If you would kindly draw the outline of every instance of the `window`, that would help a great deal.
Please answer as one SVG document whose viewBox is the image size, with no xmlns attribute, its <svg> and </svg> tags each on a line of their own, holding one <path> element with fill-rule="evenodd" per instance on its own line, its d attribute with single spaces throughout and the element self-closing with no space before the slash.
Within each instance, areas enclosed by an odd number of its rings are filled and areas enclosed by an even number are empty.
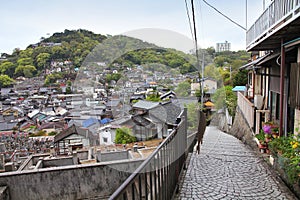
<svg viewBox="0 0 300 200">
<path fill-rule="evenodd" d="M 271 92 L 271 112 L 272 120 L 279 120 L 280 106 L 280 96 L 279 94 L 275 92 Z"/>
<path fill-rule="evenodd" d="M 107 137 L 103 137 L 103 142 L 106 143 L 108 142 L 108 138 Z"/>
<path fill-rule="evenodd" d="M 248 75 L 248 85 L 251 86 L 252 86 L 252 72 L 249 72 Z"/>
</svg>

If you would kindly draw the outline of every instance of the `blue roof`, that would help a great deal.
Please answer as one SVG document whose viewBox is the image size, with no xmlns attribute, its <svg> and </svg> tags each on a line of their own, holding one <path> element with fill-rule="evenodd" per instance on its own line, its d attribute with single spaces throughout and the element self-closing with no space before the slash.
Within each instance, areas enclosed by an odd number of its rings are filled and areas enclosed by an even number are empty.
<svg viewBox="0 0 300 200">
<path fill-rule="evenodd" d="M 235 92 L 240 91 L 246 91 L 247 87 L 246 89 L 246 86 L 236 86 L 231 90 Z"/>
<path fill-rule="evenodd" d="M 101 120 L 100 121 L 101 124 L 105 124 L 110 122 L 113 121 L 109 118 L 105 118 Z"/>
<path fill-rule="evenodd" d="M 99 122 L 96 118 L 90 118 L 82 122 L 82 125 L 85 129 L 86 128 L 96 123 L 100 123 Z"/>
</svg>

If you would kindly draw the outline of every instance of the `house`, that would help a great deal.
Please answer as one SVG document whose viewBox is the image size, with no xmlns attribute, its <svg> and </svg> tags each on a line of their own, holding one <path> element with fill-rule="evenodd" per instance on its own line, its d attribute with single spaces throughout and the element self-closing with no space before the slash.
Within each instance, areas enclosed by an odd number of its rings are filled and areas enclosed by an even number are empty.
<svg viewBox="0 0 300 200">
<path fill-rule="evenodd" d="M 17 122 L 0 122 L 0 131 L 10 131 L 14 129 L 14 127 L 18 126 L 17 125 Z"/>
<path fill-rule="evenodd" d="M 201 83 L 203 80 L 203 85 L 205 94 L 209 96 L 209 99 L 211 95 L 214 94 L 217 89 L 217 81 L 209 77 L 206 78 L 202 79 L 201 78 Z M 196 82 L 197 83 L 191 83 L 191 95 L 194 96 L 196 95 L 196 91 L 199 90 L 200 90 L 201 86 L 200 88 L 200 83 Z"/>
<path fill-rule="evenodd" d="M 256 21 L 248 30 L 246 36 L 247 51 L 252 52 L 252 61 L 239 69 L 249 71 L 248 82 L 248 92 L 246 96 L 238 92 L 238 105 L 253 132 L 258 133 L 262 125 L 262 121 L 274 121 L 279 127 L 279 135 L 282 136 L 299 128 L 300 124 L 300 88 L 299 84 L 300 72 L 299 61 L 300 63 L 300 34 L 299 30 L 300 18 L 300 5 L 299 1 L 293 0 L 289 1 L 273 0 Z"/>
<path fill-rule="evenodd" d="M 116 134 L 116 129 L 121 127 L 119 125 L 115 126 L 114 126 L 110 124 L 111 125 L 108 125 L 104 126 L 99 129 L 99 137 L 100 145 L 110 145 L 114 144 L 114 142 Z"/>
<path fill-rule="evenodd" d="M 142 100 L 141 100 L 136 103 L 132 105 L 132 109 L 134 114 L 142 114 L 146 112 L 151 109 L 156 107 L 159 106 L 159 102 L 154 102 Z"/>
<path fill-rule="evenodd" d="M 20 107 L 15 106 L 7 108 L 2 111 L 2 114 L 4 118 L 7 116 L 14 116 L 15 118 L 22 117 L 24 116 L 24 112 Z"/>
<path fill-rule="evenodd" d="M 47 133 L 56 132 L 60 132 L 66 128 L 66 124 L 63 122 L 46 122 L 48 123 L 44 123 L 39 126 L 38 129 L 41 130 L 45 131 Z"/>
<path fill-rule="evenodd" d="M 133 111 L 134 115 L 132 116 L 133 126 L 133 132 L 138 139 L 142 140 L 156 137 L 160 138 L 164 138 L 168 135 L 168 131 L 173 128 L 176 123 L 177 118 L 181 112 L 181 108 L 170 101 L 161 103 L 157 102 L 143 101 L 143 100 L 138 102 L 133 105 Z"/>
<path fill-rule="evenodd" d="M 165 100 L 172 99 L 176 98 L 176 93 L 174 91 L 170 91 L 165 93 L 161 95 L 160 94 L 160 99 L 164 101 Z"/>
<path fill-rule="evenodd" d="M 84 147 L 93 146 L 99 145 L 99 140 L 98 136 L 93 134 L 87 129 L 78 127 L 79 126 L 73 125 L 72 126 L 65 130 L 55 136 L 54 141 L 55 145 L 58 150 L 57 154 L 64 154 L 68 153 L 73 150 Z"/>
</svg>

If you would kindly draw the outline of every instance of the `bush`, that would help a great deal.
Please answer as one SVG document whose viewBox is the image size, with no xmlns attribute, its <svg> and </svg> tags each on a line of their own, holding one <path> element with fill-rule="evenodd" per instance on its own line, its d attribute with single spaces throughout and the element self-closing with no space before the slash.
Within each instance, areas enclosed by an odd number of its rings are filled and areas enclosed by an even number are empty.
<svg viewBox="0 0 300 200">
<path fill-rule="evenodd" d="M 116 134 L 115 141 L 113 141 L 117 144 L 124 144 L 131 143 L 136 141 L 136 137 L 133 136 L 130 129 L 125 127 L 121 128 L 119 128 L 116 130 Z"/>
<path fill-rule="evenodd" d="M 299 156 L 300 151 L 299 138 L 295 136 L 290 136 L 288 137 L 281 137 L 273 139 L 268 145 L 270 150 L 278 159 L 279 164 L 282 169 L 283 169 L 287 176 L 289 181 L 293 184 L 299 181 L 300 169 L 300 154 Z"/>
</svg>

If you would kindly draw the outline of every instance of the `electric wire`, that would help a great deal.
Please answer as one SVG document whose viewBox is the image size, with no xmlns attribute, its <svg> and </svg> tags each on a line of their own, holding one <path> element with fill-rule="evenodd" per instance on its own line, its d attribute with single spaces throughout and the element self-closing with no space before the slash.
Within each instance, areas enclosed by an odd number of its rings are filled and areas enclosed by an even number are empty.
<svg viewBox="0 0 300 200">
<path fill-rule="evenodd" d="M 193 29 L 192 28 L 190 16 L 188 7 L 187 0 L 185 0 L 185 3 L 186 11 L 189 23 L 189 27 L 191 32 L 192 38 L 193 36 Z"/>
<path fill-rule="evenodd" d="M 195 46 L 196 60 L 197 63 L 195 64 L 197 65 L 196 68 L 197 69 L 198 69 L 200 61 L 199 60 L 198 44 L 197 37 L 196 25 L 195 16 L 194 1 L 195 0 L 191 0 L 192 11 L 193 27 L 194 32 L 193 30 L 194 35 L 193 33 L 193 38 L 195 42 Z M 198 74 L 200 75 L 200 73 Z M 200 78 L 200 76 L 198 77 Z"/>
<path fill-rule="evenodd" d="M 205 0 L 203 0 L 204 3 L 213 9 L 221 15 L 233 23 L 241 28 L 246 31 L 247 29 L 238 23 L 233 20 L 229 17 L 227 16 L 216 8 L 210 4 Z"/>
</svg>

